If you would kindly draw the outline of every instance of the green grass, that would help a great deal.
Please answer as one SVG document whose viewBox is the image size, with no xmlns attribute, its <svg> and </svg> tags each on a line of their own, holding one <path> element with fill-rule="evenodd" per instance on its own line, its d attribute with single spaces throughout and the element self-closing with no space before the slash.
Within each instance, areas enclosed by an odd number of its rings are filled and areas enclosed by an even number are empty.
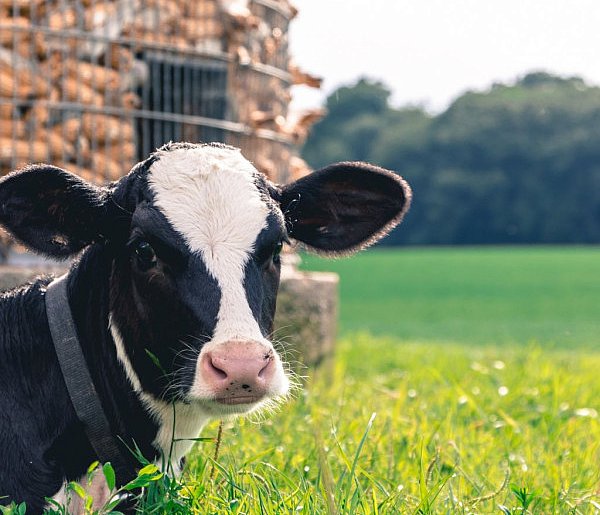
<svg viewBox="0 0 600 515">
<path fill-rule="evenodd" d="M 600 384 L 598 377 L 600 354 L 589 351 L 569 352 L 532 346 L 498 349 L 437 343 L 428 345 L 362 335 L 342 340 L 335 364 L 321 368 L 297 399 L 259 424 L 245 419 L 226 425 L 216 466 L 213 462 L 214 442 L 200 442 L 190 457 L 184 486 L 157 475 L 147 497 L 144 513 L 320 514 L 391 513 L 439 514 L 495 513 L 594 514 L 600 510 Z M 203 436 L 214 436 L 218 429 L 214 424 L 205 430 Z"/>
<path fill-rule="evenodd" d="M 323 369 L 296 402 L 259 426 L 246 421 L 236 424 L 226 431 L 219 462 L 225 471 L 215 483 L 212 511 L 225 510 L 234 498 L 239 500 L 232 513 L 411 513 L 499 513 L 498 504 L 517 514 L 522 504 L 512 488 L 532 493 L 533 501 L 530 510 L 535 513 L 596 513 L 600 508 L 600 383 L 597 378 L 600 357 L 597 353 L 550 351 L 535 347 L 499 351 L 492 349 L 439 344 L 424 345 L 362 335 L 343 340 L 334 369 Z M 207 454 L 199 452 L 192 468 L 201 468 Z M 209 513 L 212 508 L 200 507 L 200 513 Z"/>
<path fill-rule="evenodd" d="M 336 270 L 342 277 L 341 339 L 335 361 L 313 372 L 305 388 L 277 413 L 262 420 L 240 420 L 226 423 L 218 458 L 214 463 L 215 441 L 199 442 L 190 457 L 183 483 L 147 470 L 143 513 L 320 514 L 460 514 L 487 513 L 600 514 L 600 248 L 522 248 L 514 249 L 419 249 L 371 252 L 346 261 L 327 262 L 305 256 L 306 268 Z M 202 437 L 215 437 L 217 424 L 206 427 Z"/>
<path fill-rule="evenodd" d="M 547 345 L 600 347 L 600 247 L 574 248 L 514 247 L 510 248 L 454 248 L 378 250 L 363 253 L 349 259 L 327 260 L 308 255 L 303 256 L 303 268 L 313 270 L 329 270 L 337 272 L 341 278 L 341 298 L 340 329 L 344 336 L 358 330 L 366 330 L 377 335 L 394 335 L 404 339 L 431 341 L 449 341 L 479 345 L 489 343 L 502 344 L 511 343 L 520 345 L 530 341 L 537 341 Z"/>
</svg>

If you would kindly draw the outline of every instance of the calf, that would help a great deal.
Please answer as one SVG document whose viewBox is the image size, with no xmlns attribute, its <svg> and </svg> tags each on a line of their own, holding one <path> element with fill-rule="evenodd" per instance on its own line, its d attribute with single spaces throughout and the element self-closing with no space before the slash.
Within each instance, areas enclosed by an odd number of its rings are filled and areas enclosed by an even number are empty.
<svg viewBox="0 0 600 515">
<path fill-rule="evenodd" d="M 61 498 L 65 481 L 78 480 L 99 456 L 92 436 L 95 429 L 80 416 L 68 377 L 63 376 L 52 323 L 46 310 L 65 314 L 58 326 L 72 320 L 82 353 L 81 371 L 89 370 L 92 391 L 119 455 L 125 462 L 118 478 L 122 482 L 137 463 L 129 449 L 138 448 L 149 460 L 166 461 L 174 470 L 207 420 L 251 412 L 284 399 L 291 385 L 281 360 L 270 341 L 280 272 L 280 254 L 283 243 L 295 239 L 318 253 L 335 256 L 350 253 L 376 241 L 401 220 L 410 203 L 410 188 L 398 175 L 365 163 L 337 163 L 287 186 L 272 185 L 234 148 L 218 144 L 175 143 L 163 146 L 116 183 L 100 189 L 54 166 L 34 165 L 9 175 L 0 181 L 0 222 L 30 249 L 54 258 L 66 258 L 82 251 L 61 284 L 66 284 L 64 307 L 54 305 L 47 277 L 3 295 L 0 305 L 0 503 L 27 501 L 28 513 L 41 512 L 48 497 Z"/>
</svg>

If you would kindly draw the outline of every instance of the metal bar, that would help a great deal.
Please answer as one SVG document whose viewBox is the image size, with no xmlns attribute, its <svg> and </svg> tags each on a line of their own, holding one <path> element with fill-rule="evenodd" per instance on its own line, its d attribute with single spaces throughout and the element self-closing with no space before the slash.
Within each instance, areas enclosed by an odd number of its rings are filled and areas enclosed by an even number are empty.
<svg viewBox="0 0 600 515">
<path fill-rule="evenodd" d="M 265 134 L 266 139 L 271 139 L 283 142 L 292 142 L 291 138 L 281 135 L 275 138 L 267 134 L 271 133 L 275 133 L 266 129 L 253 129 L 241 123 L 217 119 L 213 119 L 201 116 L 176 114 L 139 109 L 127 109 L 108 106 L 101 107 L 65 101 L 48 101 L 46 105 L 51 109 L 73 110 L 79 112 L 87 112 L 99 114 L 104 114 L 117 116 L 122 115 L 126 115 L 144 119 L 168 121 L 185 123 L 221 129 L 242 134 Z M 17 104 L 24 107 L 30 107 L 36 104 L 37 100 L 21 100 Z M 12 103 L 4 99 L 0 99 L 0 103 L 7 103 L 12 105 Z"/>
<path fill-rule="evenodd" d="M 131 38 L 101 36 L 76 30 L 68 29 L 59 32 L 49 28 L 38 26 L 33 26 L 29 28 L 19 27 L 14 27 L 0 23 L 0 30 L 4 28 L 19 32 L 29 31 L 42 33 L 48 36 L 59 38 L 66 38 L 71 37 L 90 41 L 120 44 L 126 46 L 134 46 L 138 40 Z M 188 55 L 195 57 L 229 62 L 235 59 L 230 55 L 224 52 L 201 50 L 191 47 L 189 48 L 177 48 L 177 53 Z M 239 64 L 240 67 L 246 67 L 263 74 L 273 76 L 281 79 L 291 84 L 291 74 L 274 66 L 261 63 L 251 63 L 246 65 Z M 144 41 L 143 46 L 149 49 L 159 51 L 172 51 L 173 47 L 167 44 Z M 183 56 L 179 59 L 188 59 Z"/>
</svg>

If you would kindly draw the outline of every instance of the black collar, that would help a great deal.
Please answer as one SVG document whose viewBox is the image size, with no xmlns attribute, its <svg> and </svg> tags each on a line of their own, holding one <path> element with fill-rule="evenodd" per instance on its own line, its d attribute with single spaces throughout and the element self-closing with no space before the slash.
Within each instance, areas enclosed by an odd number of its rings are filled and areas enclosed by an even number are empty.
<svg viewBox="0 0 600 515">
<path fill-rule="evenodd" d="M 111 463 L 122 485 L 137 475 L 124 455 L 110 426 L 97 393 L 78 338 L 68 299 L 67 291 L 68 275 L 66 274 L 48 284 L 45 299 L 46 311 L 51 335 L 65 383 L 72 403 L 78 418 L 82 423 L 89 442 L 101 463 Z"/>
</svg>

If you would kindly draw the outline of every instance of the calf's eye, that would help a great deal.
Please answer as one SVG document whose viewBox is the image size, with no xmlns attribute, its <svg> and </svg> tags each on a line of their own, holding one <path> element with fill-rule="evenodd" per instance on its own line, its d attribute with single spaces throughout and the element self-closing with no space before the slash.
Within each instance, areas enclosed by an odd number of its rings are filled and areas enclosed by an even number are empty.
<svg viewBox="0 0 600 515">
<path fill-rule="evenodd" d="M 154 250 L 148 242 L 144 241 L 139 241 L 135 246 L 135 252 L 136 258 L 140 267 L 144 270 L 148 270 L 153 267 L 157 264 L 157 258 Z"/>
</svg>

